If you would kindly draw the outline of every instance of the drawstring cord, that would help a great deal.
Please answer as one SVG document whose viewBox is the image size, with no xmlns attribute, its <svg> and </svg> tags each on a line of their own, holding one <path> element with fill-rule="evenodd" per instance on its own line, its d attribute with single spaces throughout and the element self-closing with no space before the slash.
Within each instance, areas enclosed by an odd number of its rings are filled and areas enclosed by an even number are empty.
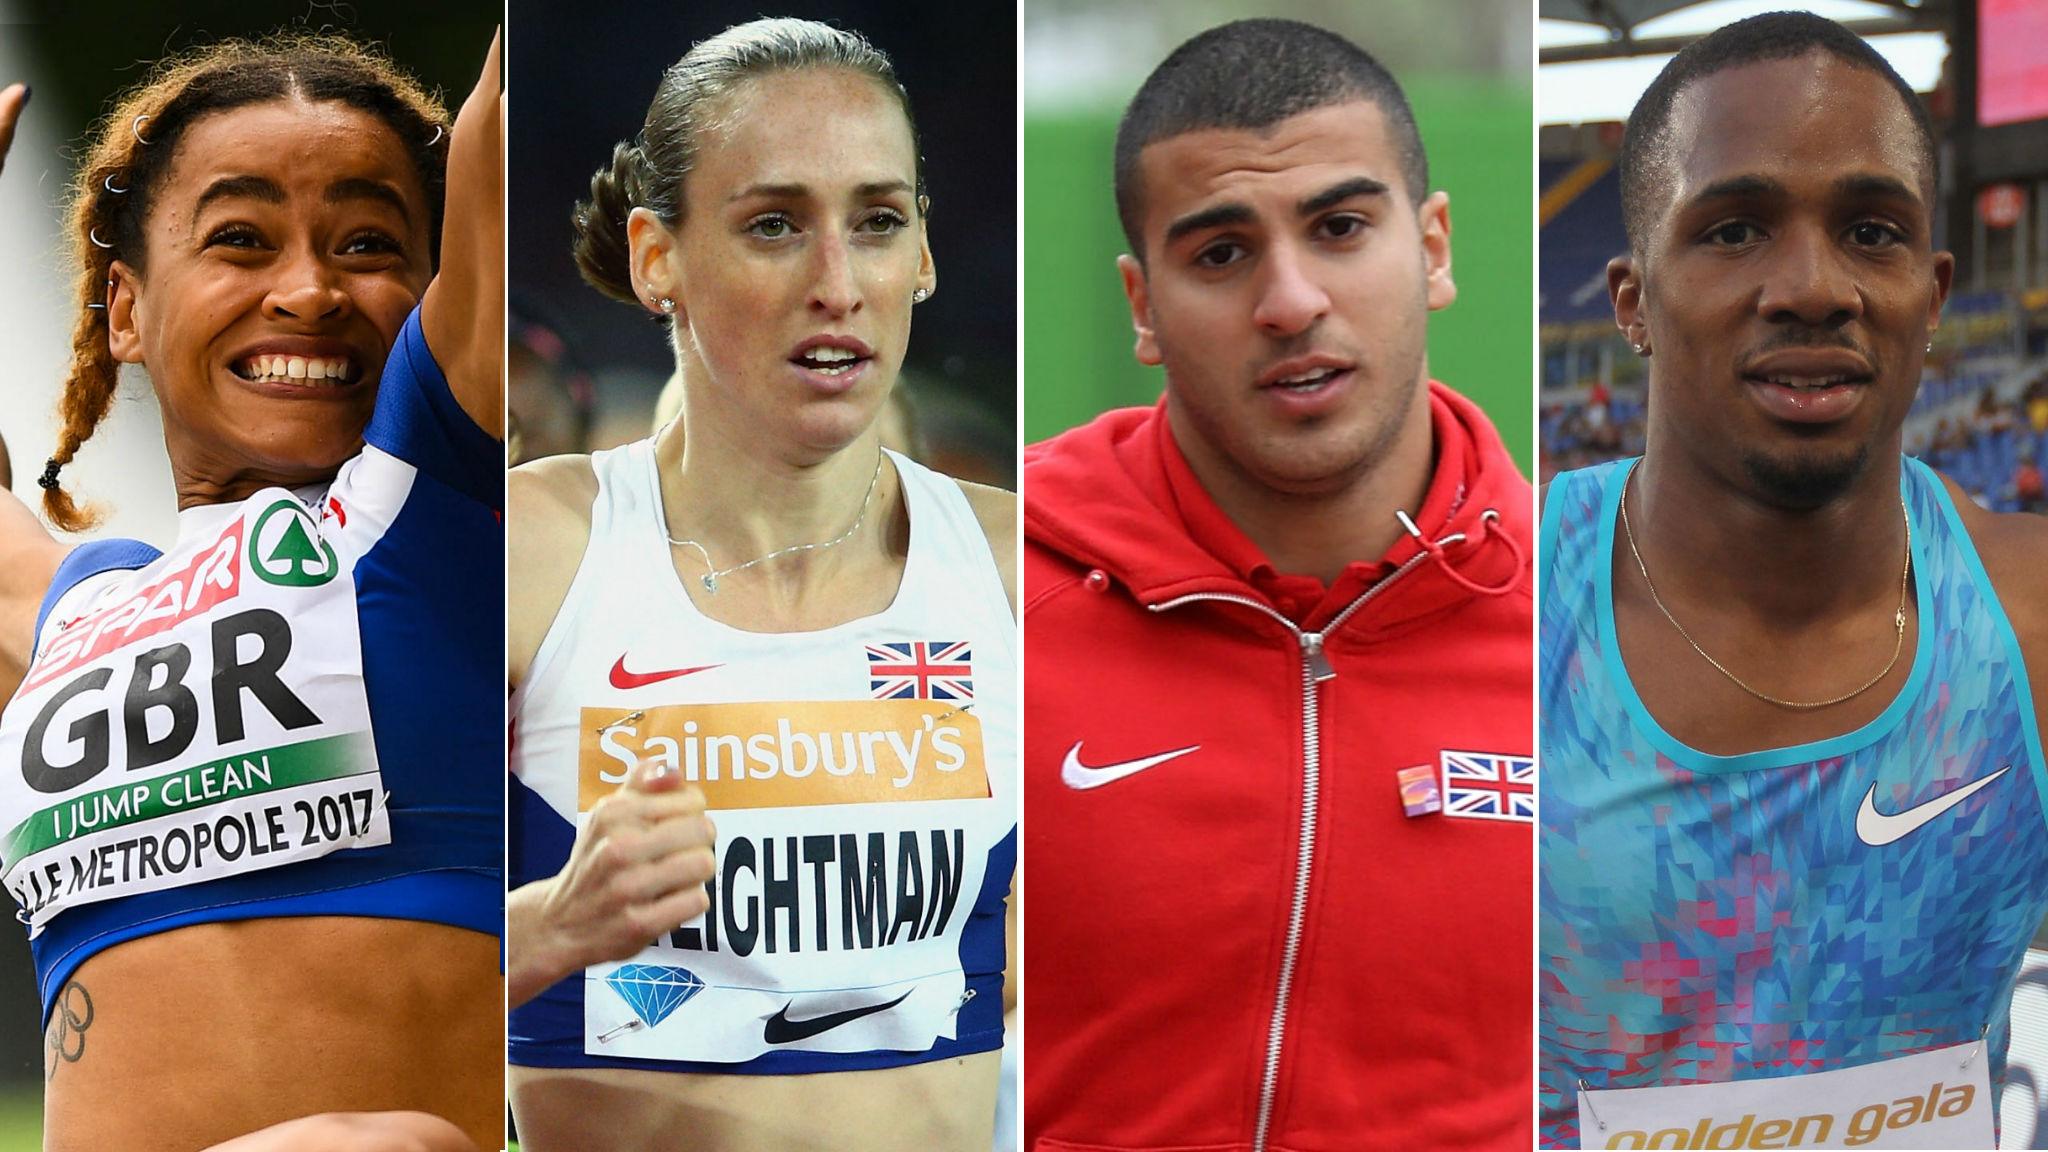
<svg viewBox="0 0 2048 1152">
<path fill-rule="evenodd" d="M 1454 533 L 1434 542 L 1425 535 L 1406 512 L 1397 509 L 1395 514 L 1406 532 L 1415 539 L 1422 551 L 1456 584 L 1477 595 L 1500 596 L 1512 591 L 1519 584 L 1526 559 L 1524 553 L 1511 534 L 1492 528 L 1501 518 L 1496 509 L 1486 508 L 1480 516 L 1481 536 L 1473 541 L 1475 548 L 1488 537 L 1499 538 L 1508 548 L 1514 560 L 1506 580 L 1491 586 L 1483 585 L 1462 575 L 1450 561 L 1446 553 L 1446 545 L 1467 540 L 1465 533 Z"/>
</svg>

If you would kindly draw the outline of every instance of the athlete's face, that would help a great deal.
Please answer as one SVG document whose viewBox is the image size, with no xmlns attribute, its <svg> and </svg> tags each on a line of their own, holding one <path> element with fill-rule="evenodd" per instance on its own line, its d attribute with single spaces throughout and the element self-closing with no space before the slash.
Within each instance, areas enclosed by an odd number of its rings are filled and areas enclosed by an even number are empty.
<svg viewBox="0 0 2048 1152">
<path fill-rule="evenodd" d="M 118 360 L 145 365 L 160 399 L 172 462 L 181 482 L 233 488 L 250 482 L 293 484 L 324 478 L 359 448 L 386 354 L 431 277 L 428 206 L 420 178 L 402 143 L 378 118 L 347 105 L 289 99 L 204 115 L 185 130 L 146 215 L 144 267 L 117 261 L 109 311 L 110 347 Z"/>
<path fill-rule="evenodd" d="M 873 79 L 849 70 L 821 68 L 777 73 L 746 83 L 721 101 L 720 124 L 699 141 L 698 163 L 684 181 L 684 219 L 673 234 L 643 221 L 635 229 L 635 263 L 658 294 L 674 298 L 680 350 L 702 365 L 689 379 L 702 379 L 720 405 L 735 405 L 757 427 L 772 429 L 803 454 L 831 453 L 851 442 L 873 423 L 897 377 L 907 345 L 914 291 L 934 288 L 935 276 L 916 190 L 916 158 L 910 128 L 899 102 Z"/>
<path fill-rule="evenodd" d="M 1686 453 L 1722 479 L 1781 507 L 1815 507 L 1846 490 L 1878 454 L 1899 452 L 1901 427 L 1916 390 L 1924 353 L 1950 284 L 1952 257 L 1931 250 L 1930 184 L 1913 121 L 1899 97 L 1880 76 L 1819 53 L 1730 69 L 1691 84 L 1672 107 L 1666 194 L 1633 260 L 1617 260 L 1608 271 L 1619 325 L 1649 349 L 1653 395 L 1651 449 Z"/>
<path fill-rule="evenodd" d="M 1426 314 L 1453 301 L 1447 198 L 1439 191 L 1417 206 L 1409 201 L 1398 149 L 1376 104 L 1357 101 L 1310 110 L 1262 131 L 1202 129 L 1147 145 L 1138 159 L 1144 263 L 1126 255 L 1119 261 L 1137 332 L 1137 359 L 1164 367 L 1175 435 L 1197 469 L 1224 468 L 1272 491 L 1310 495 L 1337 491 L 1370 470 L 1412 420 L 1414 404 L 1426 385 Z"/>
</svg>

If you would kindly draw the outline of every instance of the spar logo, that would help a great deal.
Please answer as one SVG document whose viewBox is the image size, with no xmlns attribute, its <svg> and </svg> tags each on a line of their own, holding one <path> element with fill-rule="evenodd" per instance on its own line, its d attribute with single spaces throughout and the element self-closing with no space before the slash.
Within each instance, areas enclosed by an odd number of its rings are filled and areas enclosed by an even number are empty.
<svg viewBox="0 0 2048 1152">
<path fill-rule="evenodd" d="M 311 514 L 296 499 L 284 498 L 275 502 L 258 515 L 249 534 L 249 562 L 253 571 L 265 582 L 291 587 L 311 587 L 328 583 L 339 571 L 339 561 L 331 545 L 321 537 Z"/>
<path fill-rule="evenodd" d="M 32 690 L 64 673 L 122 647 L 158 635 L 237 596 L 240 589 L 240 552 L 242 523 L 238 518 L 210 545 L 196 553 L 187 564 L 104 609 L 61 624 L 57 633 L 40 653 L 24 679 L 23 690 Z"/>
<path fill-rule="evenodd" d="M 1969 1113 L 1976 1091 L 1970 1084 L 1949 1085 L 1936 1081 L 1922 1094 L 1865 1104 L 1844 1117 L 1839 1113 L 1820 1112 L 1796 1117 L 1768 1118 L 1749 1113 L 1731 1120 L 1718 1116 L 1701 1117 L 1692 1128 L 1672 1127 L 1656 1131 L 1630 1130 L 1613 1133 L 1604 1147 L 1611 1149 L 1692 1149 L 1856 1147 L 1871 1143 L 1887 1133 Z M 1918 1143 L 1898 1146 L 1922 1147 Z"/>
</svg>

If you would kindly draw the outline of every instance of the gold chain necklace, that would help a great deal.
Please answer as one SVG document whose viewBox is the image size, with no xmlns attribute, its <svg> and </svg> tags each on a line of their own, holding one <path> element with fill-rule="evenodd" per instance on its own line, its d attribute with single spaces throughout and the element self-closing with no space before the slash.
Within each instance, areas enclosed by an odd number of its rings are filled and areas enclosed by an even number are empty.
<svg viewBox="0 0 2048 1152">
<path fill-rule="evenodd" d="M 1794 710 L 1813 710 L 1845 702 L 1863 693 L 1885 678 L 1894 668 L 1902 650 L 1908 585 L 1911 567 L 1911 526 L 1903 496 L 1901 506 L 1906 536 L 1905 563 L 1902 571 L 1900 600 L 1895 616 L 1895 645 L 1890 659 L 1878 673 L 1856 688 L 1842 695 L 1819 701 L 1794 701 L 1775 697 L 1752 688 L 1701 648 L 1661 600 L 1648 573 L 1630 527 L 1627 509 L 1628 493 L 1634 474 L 1633 464 L 1624 484 L 1621 501 L 1620 518 L 1629 547 L 1654 603 L 1664 616 L 1699 656 L 1745 693 L 1774 705 Z"/>
</svg>

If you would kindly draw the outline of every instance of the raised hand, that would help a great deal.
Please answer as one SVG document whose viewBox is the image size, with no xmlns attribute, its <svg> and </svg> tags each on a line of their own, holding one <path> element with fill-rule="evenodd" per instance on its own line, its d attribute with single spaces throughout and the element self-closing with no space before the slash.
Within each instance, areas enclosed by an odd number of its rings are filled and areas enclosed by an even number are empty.
<svg viewBox="0 0 2048 1152">
<path fill-rule="evenodd" d="M 493 37 L 477 83 L 456 114 L 449 143 L 439 270 L 423 301 L 422 323 L 428 343 L 445 372 L 455 399 L 476 423 L 494 437 L 503 438 L 504 255 L 504 99 L 501 80 L 501 36 Z"/>
<path fill-rule="evenodd" d="M 30 96 L 30 88 L 25 84 L 17 83 L 0 90 L 0 169 L 4 169 L 5 157 L 11 145 L 16 123 Z"/>
</svg>

